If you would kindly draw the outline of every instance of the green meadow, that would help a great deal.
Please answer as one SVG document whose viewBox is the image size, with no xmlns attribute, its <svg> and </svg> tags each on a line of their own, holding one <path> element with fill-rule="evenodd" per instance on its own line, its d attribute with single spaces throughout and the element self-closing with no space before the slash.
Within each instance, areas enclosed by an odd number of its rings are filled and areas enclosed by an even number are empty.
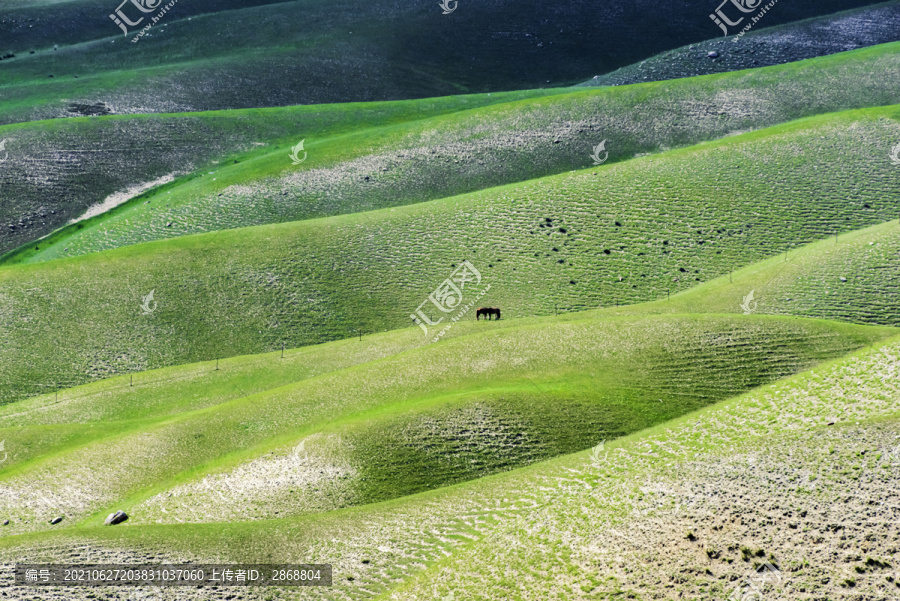
<svg viewBox="0 0 900 601">
<path fill-rule="evenodd" d="M 510 318 L 546 315 L 657 300 L 812 241 L 894 219 L 898 210 L 896 186 L 888 151 L 893 137 L 900 134 L 895 106 L 816 117 L 666 153 L 449 198 L 371 212 L 229 230 L 140 244 L 63 260 L 0 268 L 4 294 L 0 328 L 9 344 L 0 349 L 0 378 L 12 399 L 120 373 L 295 347 L 412 325 L 409 316 L 463 260 L 470 260 L 491 287 L 482 303 L 502 307 Z M 142 299 L 153 290 L 157 307 L 149 316 L 141 309 Z M 896 325 L 891 308 L 873 323 Z M 821 159 L 811 163 L 803 157 L 814 152 Z"/>
<path fill-rule="evenodd" d="M 753 589 L 760 599 L 891 600 L 900 590 L 896 561 L 900 466 L 900 46 L 890 28 L 900 1 L 778 4 L 746 39 L 717 38 L 706 7 L 656 6 L 658 21 L 635 32 L 647 6 L 489 2 L 442 12 L 437 2 L 393 5 L 311 0 L 224 2 L 211 9 L 184 3 L 135 45 L 101 17 L 116 8 L 98 0 L 11 0 L 0 8 L 0 154 L 0 573 L 22 563 L 328 563 L 335 573 L 330 587 L 48 587 L 41 589 L 0 578 L 0 598 L 55 601 L 95 599 L 429 601 L 550 599 L 556 601 L 730 599 L 765 569 L 779 577 Z M 476 319 L 477 308 L 500 308 L 502 319 Z M 129 514 L 121 525 L 103 525 L 116 510 Z"/>
<path fill-rule="evenodd" d="M 232 228 L 288 222 L 415 204 L 592 167 L 594 147 L 606 140 L 606 165 L 714 140 L 820 114 L 897 103 L 897 43 L 756 70 L 601 89 L 569 89 L 451 97 L 432 100 L 163 115 L 97 117 L 54 120 L 0 128 L 18 162 L 8 168 L 26 174 L 34 157 L 55 157 L 59 148 L 78 150 L 71 162 L 43 178 L 23 178 L 5 192 L 12 200 L 6 214 L 20 216 L 0 236 L 6 254 L 2 263 L 47 260 L 142 242 Z M 115 192 L 165 177 L 174 178 L 90 219 L 66 225 Z M 305 149 L 301 165 L 291 164 L 290 149 L 303 140 Z M 842 92 L 820 94 L 824 87 Z"/>
</svg>

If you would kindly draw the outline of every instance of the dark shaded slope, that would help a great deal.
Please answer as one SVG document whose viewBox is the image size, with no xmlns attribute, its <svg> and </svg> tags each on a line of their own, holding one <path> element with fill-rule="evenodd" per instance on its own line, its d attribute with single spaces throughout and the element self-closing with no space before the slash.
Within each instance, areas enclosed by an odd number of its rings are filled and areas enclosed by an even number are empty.
<svg viewBox="0 0 900 601">
<path fill-rule="evenodd" d="M 636 83 L 681 78 L 782 64 L 900 40 L 900 2 L 894 1 L 886 3 L 766 29 L 759 27 L 768 20 L 769 15 L 753 29 L 741 37 L 716 38 L 669 51 L 604 75 L 598 75 L 581 85 L 591 86 L 625 85 Z M 713 58 L 710 53 L 718 54 Z"/>
<path fill-rule="evenodd" d="M 13 86 L 0 86 L 1 123 L 70 115 L 70 105 L 103 102 L 117 113 L 190 111 L 279 105 L 409 98 L 468 92 L 517 89 L 574 83 L 685 44 L 705 40 L 720 33 L 708 16 L 717 5 L 712 2 L 634 2 L 600 3 L 577 0 L 550 3 L 533 0 L 460 0 L 455 11 L 445 16 L 436 0 L 419 0 L 378 3 L 353 0 L 303 0 L 189 17 L 186 2 L 178 4 L 137 44 L 130 43 L 108 17 L 116 3 L 90 17 L 99 7 L 92 0 L 40 8 L 30 17 L 20 10 L 14 22 L 0 10 L 0 37 L 17 58 L 0 62 L 0 81 Z M 767 26 L 871 4 L 860 0 L 797 0 L 777 6 L 760 26 Z M 28 31 L 40 30 L 31 37 L 21 32 L 23 19 L 36 19 Z M 80 43 L 52 50 L 56 37 Z"/>
</svg>

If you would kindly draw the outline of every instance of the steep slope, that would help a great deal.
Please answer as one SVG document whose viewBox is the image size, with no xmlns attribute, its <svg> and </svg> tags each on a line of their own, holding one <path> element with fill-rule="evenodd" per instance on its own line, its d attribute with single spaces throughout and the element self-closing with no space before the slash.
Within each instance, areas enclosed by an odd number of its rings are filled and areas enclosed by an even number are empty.
<svg viewBox="0 0 900 601">
<path fill-rule="evenodd" d="M 457 596 L 490 598 L 564 595 L 573 598 L 719 599 L 760 595 L 796 599 L 847 599 L 862 596 L 889 599 L 898 595 L 895 561 L 898 539 L 897 483 L 900 478 L 900 391 L 896 385 L 900 351 L 896 342 L 796 377 L 607 448 L 590 458 L 584 456 L 542 474 L 545 488 L 527 496 L 534 507 L 431 567 L 395 590 L 392 599 L 413 600 L 434 591 L 453 591 Z M 780 572 L 769 574 L 767 587 L 756 570 L 767 561 Z M 540 589 L 525 576 L 540 572 Z"/>
<path fill-rule="evenodd" d="M 297 220 L 419 202 L 590 166 L 594 147 L 606 140 L 609 154 L 598 150 L 598 159 L 611 162 L 759 128 L 822 112 L 900 102 L 900 55 L 896 44 L 756 71 L 613 89 L 589 90 L 494 105 L 494 97 L 476 97 L 467 104 L 486 107 L 412 122 L 418 104 L 386 105 L 354 114 L 358 106 L 239 113 L 229 122 L 230 113 L 44 123 L 11 129 L 10 156 L 6 168 L 10 185 L 1 187 L 8 223 L 0 226 L 0 248 L 10 249 L 49 232 L 121 188 L 201 167 L 200 172 L 135 200 L 114 213 L 72 227 L 49 240 L 23 249 L 14 260 L 55 258 L 145 241 L 225 228 Z M 468 107 L 443 98 L 421 108 L 422 117 Z M 288 148 L 306 137 L 306 160 L 299 166 L 292 164 Z M 229 146 L 244 153 L 255 143 L 273 144 L 231 160 L 222 158 Z M 340 114 L 352 116 L 342 128 L 334 124 Z M 57 149 L 74 147 L 84 152 L 68 153 Z M 223 164 L 209 165 L 215 155 Z"/>
<path fill-rule="evenodd" d="M 652 303 L 641 307 L 642 311 L 689 312 L 695 313 L 744 311 L 743 305 L 753 313 L 803 316 L 873 324 L 900 323 L 900 227 L 896 220 L 878 226 L 835 236 L 753 265 L 673 297 L 668 302 Z"/>
<path fill-rule="evenodd" d="M 884 300 L 894 298 L 900 277 L 894 255 L 900 255 L 897 222 L 890 222 L 840 235 L 837 244 L 833 237 L 795 249 L 784 255 L 765 260 L 659 301 L 545 317 L 506 319 L 488 324 L 469 320 L 456 322 L 441 340 L 527 327 L 625 317 L 634 318 L 664 314 L 744 314 L 745 298 L 752 289 L 754 296 L 746 305 L 755 314 L 777 314 L 866 323 L 900 323 L 895 306 Z M 130 376 L 120 376 L 0 406 L 0 426 L 117 422 L 159 418 L 221 404 L 263 391 L 418 349 L 431 343 L 418 328 L 407 328 L 272 353 L 223 359 L 217 371 L 208 363 L 179 365 Z M 796 298 L 798 302 L 779 306 L 772 299 Z M 853 274 L 853 279 L 836 286 L 844 273 Z"/>
</svg>

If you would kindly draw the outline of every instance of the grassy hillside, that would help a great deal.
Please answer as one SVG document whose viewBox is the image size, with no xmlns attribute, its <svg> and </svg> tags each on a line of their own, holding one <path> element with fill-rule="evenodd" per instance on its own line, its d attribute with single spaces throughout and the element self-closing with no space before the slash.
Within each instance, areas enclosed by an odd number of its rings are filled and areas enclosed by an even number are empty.
<svg viewBox="0 0 900 601">
<path fill-rule="evenodd" d="M 886 46 L 757 71 L 615 89 L 543 92 L 452 98 L 394 104 L 356 105 L 185 115 L 52 121 L 0 129 L 0 136 L 9 136 L 10 159 L 5 163 L 9 184 L 0 188 L 0 250 L 11 250 L 49 233 L 113 193 L 169 175 L 189 174 L 172 184 L 144 194 L 113 213 L 71 227 L 46 241 L 26 248 L 14 260 L 54 258 L 138 242 L 220 229 L 298 220 L 414 203 L 591 166 L 593 148 L 605 138 L 611 162 L 752 130 L 819 113 L 900 102 L 899 45 Z M 299 166 L 292 165 L 289 148 L 305 138 L 308 158 Z"/>
<path fill-rule="evenodd" d="M 896 591 L 891 570 L 867 561 L 867 557 L 890 563 L 894 543 L 890 512 L 899 465 L 892 452 L 900 439 L 895 369 L 900 359 L 900 342 L 896 339 L 720 404 L 607 444 L 603 449 L 566 456 L 523 469 L 380 504 L 296 518 L 212 524 L 142 525 L 79 528 L 0 539 L 0 552 L 6 560 L 139 561 L 146 556 L 233 561 L 327 561 L 335 564 L 335 586 L 325 589 L 259 591 L 282 598 L 443 598 L 451 591 L 466 598 L 533 597 L 538 591 L 548 598 L 614 598 L 627 595 L 657 599 L 727 597 L 763 558 L 781 567 L 780 593 L 794 599 L 844 598 L 849 592 L 889 598 Z M 829 561 L 845 545 L 865 547 L 864 555 Z M 228 590 L 206 592 L 210 598 L 224 598 Z M 92 589 L 69 589 L 71 595 L 90 594 Z M 859 505 L 878 498 L 868 513 Z M 678 552 L 659 554 L 661 546 Z M 5 584 L 12 596 L 21 591 Z"/>
<path fill-rule="evenodd" d="M 725 38 L 708 13 L 764 0 L 686 2 L 451 0 L 452 10 L 434 0 L 223 0 L 214 4 L 182 1 L 148 31 L 121 35 L 104 0 L 7 0 L 0 3 L 0 598 L 29 600 L 332 601 L 571 601 L 772 599 L 886 601 L 900 595 L 900 303 L 900 0 L 774 0 L 748 36 Z M 19 587 L 11 574 L 22 563 L 330 563 L 335 577 L 329 587 Z M 754 583 L 762 566 L 775 566 L 777 582 Z M 497 320 L 476 320 L 477 307 L 493 307 Z M 128 521 L 108 527 L 103 520 L 122 509 Z"/>
<path fill-rule="evenodd" d="M 169 112 L 383 100 L 529 88 L 575 83 L 673 48 L 720 34 L 708 15 L 714 7 L 686 2 L 662 4 L 624 2 L 603 6 L 579 0 L 567 0 L 550 5 L 536 0 L 488 0 L 461 6 L 447 16 L 433 0 L 369 3 L 346 0 L 299 0 L 278 3 L 229 1 L 210 6 L 180 2 L 136 44 L 107 17 L 116 7 L 99 0 L 83 0 L 50 5 L 4 5 L 0 10 L 2 53 L 13 52 L 16 58 L 0 61 L 4 123 L 76 115 L 80 106 L 101 103 L 116 113 Z M 764 27 L 871 4 L 868 0 L 798 0 L 769 13 Z M 135 20 L 138 10 L 124 10 Z"/>
<path fill-rule="evenodd" d="M 900 323 L 892 301 L 900 278 L 894 256 L 900 254 L 897 222 L 890 222 L 840 235 L 837 244 L 833 237 L 788 252 L 760 262 L 672 296 L 667 300 L 546 317 L 507 319 L 488 324 L 469 321 L 458 321 L 443 339 L 536 326 L 617 318 L 634 318 L 664 314 L 743 314 L 742 303 L 750 291 L 754 291 L 753 315 L 780 314 L 860 323 Z M 179 365 L 139 374 L 114 377 L 58 392 L 52 392 L 0 407 L 0 426 L 117 422 L 167 416 L 208 407 L 317 376 L 422 348 L 430 343 L 418 328 L 406 328 L 312 346 L 259 355 L 221 359 L 221 370 L 215 371 L 213 362 Z M 779 305 L 789 297 L 797 300 Z M 843 274 L 853 274 L 842 283 Z"/>
<path fill-rule="evenodd" d="M 241 164 L 275 150 L 289 166 L 288 149 L 308 137 L 313 148 L 320 139 L 337 138 L 362 129 L 374 129 L 489 104 L 543 95 L 554 92 L 526 91 L 395 102 L 314 106 L 204 113 L 195 115 L 152 115 L 99 118 L 74 118 L 0 127 L 0 140 L 5 140 L 4 169 L 0 176 L 0 248 L 4 252 L 45 235 L 75 219 L 82 217 L 88 209 L 101 204 L 111 195 L 125 192 L 126 199 L 138 193 L 126 191 L 168 177 L 186 176 L 188 182 L 225 162 Z"/>
<path fill-rule="evenodd" d="M 642 305 L 641 311 L 688 312 L 694 313 L 739 311 L 745 297 L 752 291 L 755 296 L 749 306 L 759 313 L 823 318 L 862 323 L 900 323 L 900 308 L 897 303 L 900 285 L 900 228 L 896 220 L 875 227 L 839 235 L 747 267 L 734 273 L 672 297 L 670 302 Z"/>
<path fill-rule="evenodd" d="M 539 594 L 527 575 L 541 573 L 541 594 L 553 598 L 724 599 L 741 587 L 763 561 L 770 561 L 781 570 L 780 582 L 771 577 L 765 595 L 799 599 L 839 599 L 865 595 L 889 599 L 896 596 L 896 483 L 900 473 L 898 395 L 895 373 L 900 357 L 896 343 L 830 365 L 623 441 L 592 462 L 586 453 L 530 479 L 533 493 L 520 481 L 520 506 L 531 501 L 532 506 L 407 581 L 394 588 L 392 598 L 412 600 L 437 590 L 468 598 L 529 598 Z M 492 483 L 496 497 L 516 498 L 509 489 Z"/>
<path fill-rule="evenodd" d="M 786 25 L 759 29 L 758 25 L 740 37 L 736 35 L 715 38 L 673 49 L 602 75 L 596 75 L 581 86 L 612 86 L 688 77 L 775 65 L 832 54 L 869 46 L 897 41 L 900 22 L 900 2 L 890 1 L 884 3 L 803 20 Z M 710 52 L 715 52 L 718 56 L 711 58 Z M 739 33 L 737 26 L 733 31 Z"/>
<path fill-rule="evenodd" d="M 117 419 L 49 425 L 26 414 L 9 417 L 1 434 L 13 452 L 4 467 L 0 514 L 14 521 L 4 534 L 45 528 L 55 512 L 73 521 L 92 523 L 112 505 L 126 503 L 135 522 L 204 521 L 263 519 L 394 498 L 490 474 L 592 446 L 598 436 L 613 439 L 657 424 L 892 335 L 897 330 L 786 318 L 727 316 L 682 316 L 599 320 L 590 317 L 565 323 L 546 317 L 541 324 L 457 337 L 449 341 L 192 410 L 162 382 L 155 387 L 156 410 L 148 411 L 133 392 L 113 382 L 96 410 L 118 409 Z M 37 405 L 58 406 L 57 399 L 45 396 Z M 78 391 L 63 391 L 63 404 Z M 322 483 L 312 491 L 303 484 Z"/>
<path fill-rule="evenodd" d="M 482 289 L 481 306 L 501 306 L 508 318 L 656 300 L 810 241 L 894 219 L 900 209 L 894 169 L 888 155 L 899 136 L 898 109 L 890 107 L 816 118 L 668 153 L 443 200 L 375 212 L 213 233 L 127 247 L 84 257 L 0 269 L 0 331 L 7 343 L 0 351 L 0 379 L 6 400 L 36 394 L 54 386 L 158 367 L 304 345 L 411 325 L 410 315 L 467 258 L 482 273 L 482 281 L 465 300 L 472 303 Z M 151 290 L 156 294 L 151 315 L 140 308 Z M 888 314 L 880 324 L 896 326 Z"/>
</svg>

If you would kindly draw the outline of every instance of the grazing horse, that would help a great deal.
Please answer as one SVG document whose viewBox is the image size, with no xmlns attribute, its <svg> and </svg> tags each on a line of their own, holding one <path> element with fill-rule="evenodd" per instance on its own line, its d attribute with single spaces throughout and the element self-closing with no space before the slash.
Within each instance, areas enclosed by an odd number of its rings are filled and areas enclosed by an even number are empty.
<svg viewBox="0 0 900 601">
<path fill-rule="evenodd" d="M 476 319 L 479 320 L 482 315 L 489 320 L 495 315 L 498 321 L 501 317 L 501 312 L 499 308 L 479 308 L 476 312 Z"/>
</svg>

